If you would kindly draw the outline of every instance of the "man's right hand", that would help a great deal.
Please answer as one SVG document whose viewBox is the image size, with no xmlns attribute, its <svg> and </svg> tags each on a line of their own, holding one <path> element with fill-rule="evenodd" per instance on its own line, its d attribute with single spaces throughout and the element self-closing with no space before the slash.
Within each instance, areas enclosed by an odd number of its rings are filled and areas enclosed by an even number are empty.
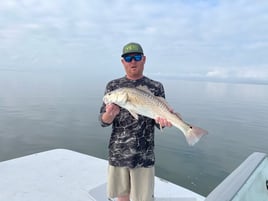
<svg viewBox="0 0 268 201">
<path fill-rule="evenodd" d="M 112 103 L 111 104 L 107 104 L 106 107 L 106 111 L 107 112 L 103 113 L 102 117 L 102 121 L 106 123 L 112 123 L 112 122 L 117 115 L 119 114 L 120 110 L 119 106 L 116 105 Z"/>
</svg>

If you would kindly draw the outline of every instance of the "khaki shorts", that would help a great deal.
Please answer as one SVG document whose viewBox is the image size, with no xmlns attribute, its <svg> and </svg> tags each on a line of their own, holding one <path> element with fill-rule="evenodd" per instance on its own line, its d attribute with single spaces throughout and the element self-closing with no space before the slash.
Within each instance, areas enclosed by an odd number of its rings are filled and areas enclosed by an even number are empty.
<svg viewBox="0 0 268 201">
<path fill-rule="evenodd" d="M 130 199 L 133 201 L 153 201 L 154 187 L 154 178 L 155 172 L 154 167 L 144 168 L 136 168 L 132 169 L 124 167 L 117 167 L 109 165 L 108 168 L 108 177 L 107 190 L 107 194 L 109 198 L 114 198 L 116 197 L 130 195 Z"/>
</svg>

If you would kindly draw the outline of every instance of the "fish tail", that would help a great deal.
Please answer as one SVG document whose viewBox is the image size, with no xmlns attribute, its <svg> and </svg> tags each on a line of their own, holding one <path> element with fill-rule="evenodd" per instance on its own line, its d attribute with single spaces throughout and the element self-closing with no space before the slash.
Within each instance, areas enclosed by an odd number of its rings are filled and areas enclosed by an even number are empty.
<svg viewBox="0 0 268 201">
<path fill-rule="evenodd" d="M 190 127 L 186 133 L 185 134 L 186 140 L 190 146 L 192 146 L 198 142 L 201 138 L 203 136 L 207 134 L 208 132 L 205 130 L 201 128 L 194 126 L 190 126 Z"/>
</svg>

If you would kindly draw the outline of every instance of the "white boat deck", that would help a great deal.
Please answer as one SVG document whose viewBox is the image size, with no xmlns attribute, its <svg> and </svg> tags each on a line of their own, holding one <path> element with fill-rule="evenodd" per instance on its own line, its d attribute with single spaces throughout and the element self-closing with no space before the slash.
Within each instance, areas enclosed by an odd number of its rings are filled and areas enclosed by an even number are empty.
<svg viewBox="0 0 268 201">
<path fill-rule="evenodd" d="M 107 161 L 83 154 L 68 150 L 62 149 L 56 149 L 49 151 L 43 152 L 19 158 L 1 162 L 0 165 L 0 201 L 104 201 L 108 200 L 106 194 Z M 204 197 L 191 191 L 156 177 L 155 184 L 155 196 L 157 201 L 205 201 Z"/>
<path fill-rule="evenodd" d="M 252 154 L 238 167 L 220 184 L 208 195 L 205 201 L 268 201 L 268 159 L 265 153 L 256 152 Z"/>
</svg>

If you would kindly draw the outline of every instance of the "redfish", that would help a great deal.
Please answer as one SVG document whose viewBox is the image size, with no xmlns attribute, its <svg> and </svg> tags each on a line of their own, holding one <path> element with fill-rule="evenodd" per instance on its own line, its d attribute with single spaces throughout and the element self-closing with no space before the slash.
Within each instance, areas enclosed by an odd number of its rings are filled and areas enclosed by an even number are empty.
<svg viewBox="0 0 268 201">
<path fill-rule="evenodd" d="M 129 111 L 132 116 L 136 119 L 138 119 L 138 115 L 140 115 L 155 119 L 159 117 L 164 118 L 168 121 L 174 126 L 178 128 L 184 135 L 189 145 L 193 145 L 198 142 L 200 138 L 204 135 L 208 133 L 207 131 L 201 128 L 192 125 L 185 122 L 181 117 L 181 116 L 173 112 L 167 103 L 165 99 L 161 97 L 155 96 L 146 88 L 142 87 L 134 88 L 123 87 L 107 93 L 103 98 L 104 103 L 107 104 L 113 103 Z"/>
</svg>

